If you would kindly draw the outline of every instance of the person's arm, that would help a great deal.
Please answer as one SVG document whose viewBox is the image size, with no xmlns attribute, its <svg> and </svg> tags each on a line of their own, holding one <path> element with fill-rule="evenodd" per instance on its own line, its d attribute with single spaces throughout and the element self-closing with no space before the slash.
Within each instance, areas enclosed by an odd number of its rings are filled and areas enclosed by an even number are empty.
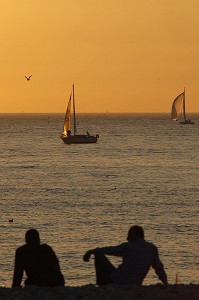
<svg viewBox="0 0 199 300">
<path fill-rule="evenodd" d="M 23 275 L 23 267 L 21 263 L 20 254 L 18 250 L 16 250 L 15 258 L 14 269 L 13 280 L 12 287 L 20 287 L 21 285 L 21 283 Z"/>
<path fill-rule="evenodd" d="M 164 284 L 168 284 L 167 277 L 167 275 L 164 269 L 164 266 L 161 261 L 159 257 L 158 250 L 155 246 L 154 258 L 153 256 L 152 267 L 154 268 L 155 272 L 158 277 L 162 282 Z"/>
<path fill-rule="evenodd" d="M 122 256 L 123 252 L 123 244 L 122 244 L 118 246 L 113 246 L 107 247 L 97 248 L 89 250 L 84 254 L 83 259 L 86 262 L 88 262 L 90 258 L 91 255 L 94 254 L 98 253 L 102 253 L 106 255 L 118 256 Z"/>
<path fill-rule="evenodd" d="M 45 247 L 47 251 L 42 255 L 45 255 L 46 258 L 47 256 L 50 263 L 51 261 L 53 266 L 55 270 L 55 271 L 60 272 L 61 272 L 61 271 L 58 258 L 55 253 L 53 249 L 49 245 L 45 244 L 44 244 L 41 246 Z"/>
</svg>

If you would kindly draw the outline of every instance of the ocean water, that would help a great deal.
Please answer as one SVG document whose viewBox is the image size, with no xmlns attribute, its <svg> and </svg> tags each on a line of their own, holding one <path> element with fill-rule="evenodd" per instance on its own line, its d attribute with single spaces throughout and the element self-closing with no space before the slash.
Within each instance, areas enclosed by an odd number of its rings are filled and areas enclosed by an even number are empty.
<svg viewBox="0 0 199 300">
<path fill-rule="evenodd" d="M 63 124 L 64 114 L 0 114 L 0 129 L 1 133 L 0 146 L 0 212 L 0 285 L 11 286 L 12 280 L 15 250 L 24 243 L 24 234 L 31 226 L 39 230 L 42 241 L 52 246 L 60 261 L 61 268 L 66 280 L 66 285 L 78 286 L 96 282 L 92 258 L 89 263 L 83 262 L 82 257 L 86 250 L 102 246 L 116 245 L 125 241 L 129 227 L 136 224 L 143 226 L 146 239 L 156 244 L 170 281 L 173 285 L 177 272 L 179 283 L 199 283 L 199 218 L 199 113 L 190 116 L 196 124 L 184 126 L 170 120 L 168 114 L 108 114 L 78 114 L 78 132 L 83 133 L 87 130 L 91 133 L 100 135 L 97 144 L 83 145 L 65 145 L 60 138 Z M 151 269 L 143 284 L 157 284 L 159 280 Z M 111 257 L 112 263 L 119 264 L 121 259 Z M 8 222 L 13 218 L 13 223 Z"/>
</svg>

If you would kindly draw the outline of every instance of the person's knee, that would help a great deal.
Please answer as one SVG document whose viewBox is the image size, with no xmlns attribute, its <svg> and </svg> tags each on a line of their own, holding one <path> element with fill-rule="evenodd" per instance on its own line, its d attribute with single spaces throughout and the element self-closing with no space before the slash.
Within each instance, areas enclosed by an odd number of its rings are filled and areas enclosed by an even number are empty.
<svg viewBox="0 0 199 300">
<path fill-rule="evenodd" d="M 102 253 L 95 253 L 94 256 L 98 258 L 99 257 L 103 257 L 105 255 Z"/>
<path fill-rule="evenodd" d="M 95 253 L 94 255 L 95 259 L 102 259 L 106 256 L 102 253 Z"/>
</svg>

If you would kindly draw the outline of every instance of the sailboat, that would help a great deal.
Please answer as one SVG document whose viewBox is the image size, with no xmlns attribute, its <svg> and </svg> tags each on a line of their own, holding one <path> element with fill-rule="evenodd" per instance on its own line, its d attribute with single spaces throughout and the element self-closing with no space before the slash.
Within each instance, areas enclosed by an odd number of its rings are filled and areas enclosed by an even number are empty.
<svg viewBox="0 0 199 300">
<path fill-rule="evenodd" d="M 69 144 L 73 144 L 96 143 L 99 137 L 99 136 L 97 133 L 94 137 L 94 135 L 90 135 L 88 131 L 87 132 L 86 134 L 77 134 L 77 127 L 76 116 L 75 105 L 75 101 L 74 84 L 72 87 L 72 90 L 68 103 L 65 116 L 63 128 L 63 131 L 61 135 L 61 139 L 62 139 L 64 143 Z M 71 106 L 73 106 L 73 135 L 71 132 Z"/>
<path fill-rule="evenodd" d="M 173 102 L 172 106 L 171 115 L 171 119 L 175 121 L 181 121 L 178 123 L 186 125 L 187 124 L 193 124 L 195 123 L 190 120 L 191 119 L 187 119 L 186 115 L 185 104 L 185 88 L 183 92 L 176 97 Z"/>
</svg>

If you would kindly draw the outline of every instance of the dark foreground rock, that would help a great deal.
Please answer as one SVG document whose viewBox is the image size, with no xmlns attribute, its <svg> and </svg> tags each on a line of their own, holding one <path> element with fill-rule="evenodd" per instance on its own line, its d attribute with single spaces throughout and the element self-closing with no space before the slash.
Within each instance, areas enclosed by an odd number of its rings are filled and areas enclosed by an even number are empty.
<svg viewBox="0 0 199 300">
<path fill-rule="evenodd" d="M 35 287 L 17 288 L 10 288 L 0 287 L 0 300 L 65 300 L 110 300 L 177 300 L 199 300 L 199 285 L 191 285 L 171 285 L 165 286 L 161 285 L 139 286 L 111 286 L 97 287 L 94 285 L 89 285 L 78 287 L 70 287 L 44 288 Z"/>
</svg>

